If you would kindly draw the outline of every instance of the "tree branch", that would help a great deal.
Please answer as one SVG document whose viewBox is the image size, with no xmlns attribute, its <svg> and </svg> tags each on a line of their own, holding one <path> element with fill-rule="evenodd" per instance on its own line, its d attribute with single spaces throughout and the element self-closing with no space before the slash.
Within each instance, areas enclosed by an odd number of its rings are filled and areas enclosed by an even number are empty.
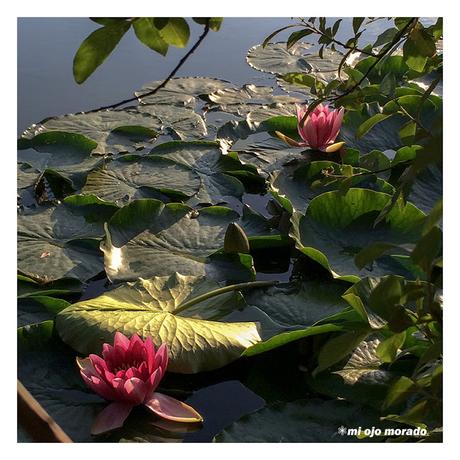
<svg viewBox="0 0 460 460">
<path fill-rule="evenodd" d="M 145 97 L 153 95 L 165 86 L 175 75 L 187 60 L 200 45 L 209 32 L 210 28 L 208 20 L 205 26 L 203 32 L 200 36 L 196 42 L 188 52 L 184 55 L 176 66 L 164 80 L 157 87 L 150 91 L 146 93 L 141 95 L 140 97 Z M 101 107 L 84 112 L 85 113 L 92 113 L 104 110 L 116 108 L 128 103 L 136 101 L 139 102 L 139 97 L 136 96 L 131 98 L 123 100 L 117 103 Z"/>
</svg>

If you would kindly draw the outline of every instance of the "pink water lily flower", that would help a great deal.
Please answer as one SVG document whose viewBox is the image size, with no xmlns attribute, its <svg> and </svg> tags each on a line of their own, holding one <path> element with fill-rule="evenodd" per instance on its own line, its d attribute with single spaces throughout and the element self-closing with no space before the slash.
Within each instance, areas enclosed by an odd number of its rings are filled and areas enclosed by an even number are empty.
<svg viewBox="0 0 460 460">
<path fill-rule="evenodd" d="M 301 147 L 309 147 L 310 149 L 323 151 L 329 153 L 339 150 L 344 144 L 344 142 L 335 142 L 340 130 L 343 119 L 344 109 L 331 109 L 327 106 L 320 104 L 314 108 L 303 123 L 302 122 L 304 116 L 308 109 L 308 106 L 302 106 L 297 104 L 297 123 L 298 133 L 304 142 L 298 142 L 290 138 L 279 132 L 276 132 L 277 136 L 292 146 Z"/>
<path fill-rule="evenodd" d="M 96 435 L 122 426 L 134 406 L 143 404 L 158 416 L 170 420 L 181 422 L 203 422 L 201 415 L 192 408 L 184 403 L 173 398 L 155 391 L 164 375 L 168 364 L 168 353 L 167 346 L 163 343 L 156 351 L 151 336 L 144 341 L 135 334 L 129 339 L 121 333 L 116 332 L 113 346 L 107 343 L 103 344 L 102 358 L 92 353 L 86 359 L 77 358 L 77 363 L 80 369 L 80 373 L 87 386 L 108 401 L 113 401 L 96 417 L 90 433 Z"/>
</svg>

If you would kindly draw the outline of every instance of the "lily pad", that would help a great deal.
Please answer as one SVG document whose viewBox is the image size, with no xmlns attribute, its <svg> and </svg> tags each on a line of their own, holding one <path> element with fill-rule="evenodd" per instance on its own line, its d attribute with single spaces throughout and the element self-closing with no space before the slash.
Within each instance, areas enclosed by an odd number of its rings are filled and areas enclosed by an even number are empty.
<svg viewBox="0 0 460 460">
<path fill-rule="evenodd" d="M 170 196 L 180 199 L 186 199 L 197 193 L 201 185 L 200 175 L 188 167 L 168 159 L 153 155 L 147 156 L 127 155 L 110 162 L 102 168 L 94 171 L 89 174 L 85 185 L 82 189 L 82 193 L 96 196 L 103 200 L 115 202 L 119 206 L 138 198 L 157 198 Z"/>
<path fill-rule="evenodd" d="M 174 139 L 185 140 L 190 140 L 203 138 L 208 135 L 206 125 L 202 117 L 193 110 L 183 107 L 166 104 L 157 104 L 155 105 L 140 105 L 137 109 L 140 113 L 152 115 L 156 119 L 160 119 L 160 124 L 155 128 L 163 133 L 172 135 Z"/>
<path fill-rule="evenodd" d="M 329 81 L 337 77 L 338 68 L 343 57 L 342 53 L 328 49 L 323 49 L 323 58 L 320 57 L 318 52 L 312 49 L 312 45 L 307 43 L 299 42 L 287 49 L 286 42 L 272 43 L 265 46 L 257 45 L 250 49 L 247 56 L 247 61 L 249 65 L 257 70 L 270 73 L 277 75 L 298 72 L 308 73 L 312 74 L 320 80 Z"/>
<path fill-rule="evenodd" d="M 144 97 L 143 94 L 150 92 L 163 82 L 161 81 L 153 81 L 143 86 L 141 90 L 137 91 L 135 94 L 139 99 L 142 104 L 165 104 L 179 106 L 194 106 L 196 102 L 196 98 L 206 96 L 219 89 L 230 88 L 235 86 L 228 81 L 206 77 L 178 77 L 170 80 L 165 87 L 160 89 L 156 94 Z"/>
<path fill-rule="evenodd" d="M 381 402 L 385 398 L 389 385 L 400 376 L 396 372 L 386 369 L 376 353 L 376 349 L 380 343 L 380 339 L 370 339 L 362 342 L 351 354 L 346 362 L 340 366 L 336 366 L 331 373 L 321 373 L 314 378 L 309 378 L 308 382 L 312 386 L 314 390 L 332 397 L 339 397 L 344 398 L 352 402 L 369 405 L 380 410 Z"/>
<path fill-rule="evenodd" d="M 35 185 L 41 175 L 40 171 L 33 167 L 27 163 L 17 163 L 17 187 L 19 190 L 27 188 Z"/>
<path fill-rule="evenodd" d="M 32 296 L 24 298 L 18 300 L 18 327 L 49 320 L 53 320 L 58 312 L 70 305 L 70 303 L 62 299 L 59 299 L 47 296 Z"/>
<path fill-rule="evenodd" d="M 303 253 L 317 262 L 331 272 L 334 277 L 351 275 L 356 276 L 376 276 L 401 271 L 402 267 L 397 264 L 391 256 L 383 256 L 362 270 L 358 270 L 354 263 L 354 256 L 362 249 L 372 243 L 378 241 L 401 245 L 416 242 L 420 235 L 421 227 L 425 214 L 409 202 L 403 207 L 394 207 L 383 221 L 374 227 L 374 222 L 379 213 L 391 200 L 391 196 L 384 193 L 363 189 L 352 188 L 344 195 L 336 191 L 327 192 L 313 199 L 310 203 L 305 215 L 295 214 L 292 219 L 293 225 L 291 236 L 295 239 L 297 248 Z"/>
<path fill-rule="evenodd" d="M 367 407 L 338 400 L 325 401 L 317 399 L 297 400 L 292 402 L 271 404 L 260 410 L 243 417 L 227 427 L 215 437 L 214 442 L 353 442 L 380 441 L 378 437 L 372 438 L 368 437 L 360 440 L 355 436 L 341 436 L 338 431 L 339 427 L 344 426 L 350 428 L 382 426 L 379 417 L 379 413 Z"/>
<path fill-rule="evenodd" d="M 340 185 L 340 181 L 334 181 L 323 185 L 319 184 L 315 186 L 315 182 L 325 178 L 322 171 L 329 170 L 336 175 L 343 175 L 343 165 L 329 161 L 313 161 L 307 164 L 303 163 L 285 166 L 281 169 L 273 172 L 269 178 L 270 190 L 275 199 L 290 213 L 295 212 L 305 213 L 309 203 L 314 197 L 326 191 L 337 189 Z M 366 188 L 387 193 L 393 193 L 394 189 L 392 185 L 374 175 L 356 176 L 353 187 Z M 367 170 L 360 168 L 353 168 L 353 174 L 366 172 Z"/>
<path fill-rule="evenodd" d="M 266 313 L 271 319 L 286 327 L 302 327 L 311 326 L 345 309 L 348 305 L 341 297 L 348 287 L 347 283 L 335 281 L 316 281 L 310 280 L 297 283 L 288 283 L 266 288 L 254 289 L 245 295 L 246 303 L 255 306 Z"/>
<path fill-rule="evenodd" d="M 205 275 L 218 280 L 247 280 L 253 277 L 252 258 L 248 255 L 238 254 L 214 254 L 223 247 L 224 236 L 229 223 L 238 221 L 240 215 L 228 208 L 216 206 L 195 210 L 185 205 L 175 203 L 165 204 L 153 199 L 138 199 L 116 212 L 108 224 L 106 239 L 101 247 L 104 253 L 106 273 L 111 281 L 133 280 L 139 277 L 168 276 L 175 272 L 185 275 Z"/>
<path fill-rule="evenodd" d="M 149 144 L 151 136 L 155 137 L 155 131 L 144 139 L 144 142 L 133 142 L 131 137 L 126 134 L 126 129 L 121 131 L 117 130 L 122 127 L 140 127 L 153 130 L 157 127 L 161 126 L 161 120 L 150 114 L 138 112 L 135 107 L 130 107 L 120 110 L 107 110 L 91 113 L 84 113 L 70 114 L 57 117 L 48 118 L 37 124 L 30 127 L 22 134 L 22 138 L 31 139 L 39 134 L 51 131 L 56 131 L 80 134 L 87 137 L 97 144 L 93 146 L 92 153 L 102 155 L 124 153 L 130 153 Z"/>
<path fill-rule="evenodd" d="M 169 361 L 168 370 L 181 373 L 194 373 L 219 368 L 237 359 L 246 348 L 261 340 L 257 324 L 253 322 L 243 322 L 235 323 L 217 321 L 239 306 L 238 298 L 234 291 L 221 294 L 195 304 L 191 300 L 218 288 L 218 284 L 200 276 L 185 276 L 175 273 L 169 276 L 141 279 L 133 283 L 129 283 L 95 298 L 74 304 L 58 314 L 56 321 L 58 332 L 64 341 L 82 354 L 99 353 L 104 342 L 110 343 L 116 331 L 120 331 L 129 336 L 136 333 L 145 338 L 150 335 L 158 347 L 162 343 L 168 343 Z M 186 303 L 192 304 L 187 308 Z"/>
<path fill-rule="evenodd" d="M 254 173 L 254 168 L 249 168 L 231 156 L 222 154 L 218 144 L 214 142 L 182 142 L 179 141 L 162 144 L 152 150 L 151 153 L 176 162 L 189 168 L 198 175 L 201 181 L 201 185 L 198 193 L 189 200 L 189 204 L 194 205 L 204 203 L 208 203 L 215 204 L 225 202 L 225 197 L 230 196 L 240 198 L 244 192 L 244 187 L 241 181 L 231 175 L 239 171 L 246 171 L 250 173 Z"/>
<path fill-rule="evenodd" d="M 88 172 L 102 162 L 101 158 L 90 153 L 96 148 L 96 143 L 83 135 L 57 131 L 39 133 L 30 139 L 21 139 L 20 144 L 21 149 L 18 153 L 18 157 L 19 161 L 27 163 L 41 173 L 50 170 L 71 181 L 75 189 L 79 189 L 82 185 Z M 18 178 L 24 180 L 24 170 Z"/>
<path fill-rule="evenodd" d="M 273 95 L 273 88 L 265 86 L 257 86 L 250 83 L 239 88 L 228 88 L 217 91 L 209 95 L 210 101 L 219 106 L 219 109 L 225 112 L 235 114 L 241 116 L 246 116 L 252 110 L 266 106 L 286 105 L 291 104 L 293 107 L 296 102 L 300 102 L 298 99 L 284 95 Z M 295 107 L 292 109 L 295 111 Z"/>
<path fill-rule="evenodd" d="M 28 214 L 18 215 L 18 268 L 20 272 L 35 279 L 45 282 L 56 280 L 65 277 L 73 277 L 85 281 L 96 275 L 103 270 L 102 258 L 98 246 L 98 242 L 103 233 L 103 218 L 107 219 L 117 207 L 97 201 L 94 197 L 84 197 L 72 196 L 56 207 L 42 207 Z M 98 212 L 98 219 L 94 216 Z"/>
</svg>

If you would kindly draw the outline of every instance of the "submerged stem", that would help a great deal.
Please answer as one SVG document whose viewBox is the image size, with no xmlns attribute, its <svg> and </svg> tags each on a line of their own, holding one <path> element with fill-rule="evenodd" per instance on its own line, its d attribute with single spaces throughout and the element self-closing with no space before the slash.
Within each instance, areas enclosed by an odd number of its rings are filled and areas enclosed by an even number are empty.
<svg viewBox="0 0 460 460">
<path fill-rule="evenodd" d="M 253 281 L 255 282 L 250 282 L 235 284 L 216 289 L 196 297 L 183 304 L 176 309 L 171 312 L 172 314 L 176 314 L 181 312 L 195 305 L 208 299 L 228 292 L 247 289 L 272 286 L 278 283 L 278 281 Z"/>
</svg>

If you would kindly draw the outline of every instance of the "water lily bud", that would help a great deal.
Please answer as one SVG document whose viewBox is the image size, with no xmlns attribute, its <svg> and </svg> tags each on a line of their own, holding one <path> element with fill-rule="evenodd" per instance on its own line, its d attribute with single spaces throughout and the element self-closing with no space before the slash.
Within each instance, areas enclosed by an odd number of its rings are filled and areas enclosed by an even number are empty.
<svg viewBox="0 0 460 460">
<path fill-rule="evenodd" d="M 250 253 L 250 248 L 248 239 L 244 231 L 241 226 L 236 223 L 230 223 L 227 228 L 224 240 L 224 252 L 229 253 Z"/>
</svg>

